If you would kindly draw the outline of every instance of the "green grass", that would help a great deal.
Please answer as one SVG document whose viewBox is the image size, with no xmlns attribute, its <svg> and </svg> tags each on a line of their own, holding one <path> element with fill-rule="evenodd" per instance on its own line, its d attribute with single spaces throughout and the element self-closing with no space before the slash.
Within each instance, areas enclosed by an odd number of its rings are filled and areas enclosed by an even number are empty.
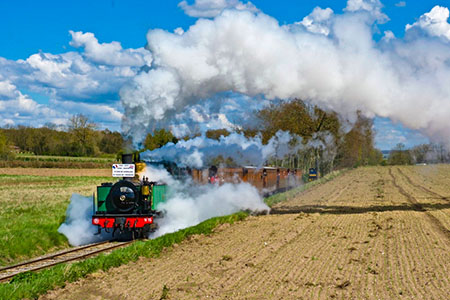
<svg viewBox="0 0 450 300">
<path fill-rule="evenodd" d="M 300 186 L 287 191 L 287 192 L 276 194 L 266 198 L 264 201 L 270 207 L 278 203 L 286 201 L 295 197 L 302 192 L 310 188 L 319 184 L 322 184 L 331 180 L 344 173 L 347 169 L 334 171 L 317 180 L 306 183 Z"/>
<path fill-rule="evenodd" d="M 211 218 L 195 226 L 162 236 L 153 240 L 142 241 L 138 241 L 125 248 L 114 250 L 110 255 L 101 255 L 96 257 L 72 264 L 63 264 L 42 271 L 38 273 L 32 272 L 28 272 L 14 277 L 11 282 L 0 284 L 0 299 L 11 299 L 36 298 L 49 290 L 64 286 L 68 282 L 73 282 L 91 273 L 101 270 L 105 271 L 113 267 L 116 267 L 136 260 L 140 257 L 156 257 L 166 248 L 176 243 L 178 244 L 188 237 L 197 234 L 211 234 L 213 229 L 219 224 L 232 223 L 245 219 L 248 214 L 241 212 L 228 216 Z"/>
<path fill-rule="evenodd" d="M 9 175 L 0 175 L 0 265 L 6 265 L 25 260 L 34 256 L 42 255 L 50 251 L 69 247 L 67 239 L 56 231 L 65 218 L 65 213 L 73 192 L 85 195 L 91 195 L 97 185 L 106 181 L 111 181 L 110 177 L 84 177 Z"/>
</svg>

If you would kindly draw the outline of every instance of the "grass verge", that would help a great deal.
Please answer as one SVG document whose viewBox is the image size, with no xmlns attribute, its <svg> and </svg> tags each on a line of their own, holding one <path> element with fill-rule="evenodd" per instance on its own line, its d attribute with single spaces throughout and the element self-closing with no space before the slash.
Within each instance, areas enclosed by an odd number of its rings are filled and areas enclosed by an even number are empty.
<svg viewBox="0 0 450 300">
<path fill-rule="evenodd" d="M 97 185 L 103 182 L 110 181 L 109 177 L 94 177 L 44 176 L 14 175 L 0 175 L 0 266 L 12 264 L 36 256 L 60 249 L 69 247 L 67 240 L 63 235 L 56 231 L 65 218 L 66 210 L 72 194 L 77 193 L 84 195 L 91 195 Z"/>
<path fill-rule="evenodd" d="M 306 183 L 300 186 L 287 191 L 283 193 L 279 193 L 266 198 L 264 201 L 270 207 L 278 203 L 286 201 L 295 197 L 302 192 L 313 187 L 314 186 L 325 183 L 345 173 L 349 169 L 343 169 L 341 170 L 337 170 L 332 172 L 317 180 Z"/>
<path fill-rule="evenodd" d="M 246 218 L 248 214 L 241 212 L 232 215 L 212 218 L 205 221 L 195 226 L 162 236 L 153 240 L 142 241 L 138 241 L 127 247 L 115 250 L 110 255 L 102 255 L 79 262 L 71 264 L 63 264 L 42 271 L 37 273 L 33 272 L 29 272 L 16 276 L 8 283 L 0 284 L 0 299 L 17 299 L 30 298 L 34 299 L 43 294 L 49 290 L 65 286 L 66 283 L 75 281 L 89 274 L 99 270 L 105 271 L 113 267 L 117 267 L 130 262 L 135 261 L 140 257 L 157 257 L 161 253 L 163 249 L 177 243 L 181 242 L 188 237 L 197 234 L 211 234 L 214 228 L 220 224 L 229 223 L 231 224 Z"/>
</svg>

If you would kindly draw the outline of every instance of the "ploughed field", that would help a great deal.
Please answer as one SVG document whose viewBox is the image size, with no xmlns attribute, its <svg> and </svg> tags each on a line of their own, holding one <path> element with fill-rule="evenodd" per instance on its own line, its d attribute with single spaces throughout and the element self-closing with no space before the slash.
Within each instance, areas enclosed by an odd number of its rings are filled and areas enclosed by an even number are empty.
<svg viewBox="0 0 450 300">
<path fill-rule="evenodd" d="M 222 225 L 210 236 L 199 235 L 168 249 L 157 259 L 145 259 L 103 272 L 97 272 L 80 281 L 68 284 L 65 288 L 49 292 L 42 299 L 256 299 L 450 299 L 450 165 L 431 166 L 358 168 L 347 172 L 333 180 L 310 189 L 291 200 L 275 205 L 271 215 L 250 217 L 233 225 Z"/>
</svg>

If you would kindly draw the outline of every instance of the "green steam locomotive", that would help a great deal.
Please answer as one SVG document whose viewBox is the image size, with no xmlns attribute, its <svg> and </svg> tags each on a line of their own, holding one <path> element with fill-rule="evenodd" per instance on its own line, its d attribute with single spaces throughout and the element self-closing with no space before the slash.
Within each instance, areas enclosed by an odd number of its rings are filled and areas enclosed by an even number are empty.
<svg viewBox="0 0 450 300">
<path fill-rule="evenodd" d="M 158 206 L 166 200 L 167 185 L 161 183 L 149 181 L 144 175 L 140 180 L 138 173 L 144 170 L 145 164 L 139 163 L 137 156 L 133 162 L 133 154 L 124 154 L 122 157 L 122 164 L 114 164 L 112 167 L 113 177 L 123 177 L 114 184 L 110 182 L 104 183 L 97 187 L 97 196 L 94 195 L 94 213 L 92 217 L 92 224 L 98 226 L 98 235 L 103 230 L 114 235 L 117 231 L 121 234 L 125 232 L 130 232 L 133 238 L 146 237 L 151 232 L 157 229 L 155 218 L 162 217 L 162 213 L 158 210 Z"/>
</svg>

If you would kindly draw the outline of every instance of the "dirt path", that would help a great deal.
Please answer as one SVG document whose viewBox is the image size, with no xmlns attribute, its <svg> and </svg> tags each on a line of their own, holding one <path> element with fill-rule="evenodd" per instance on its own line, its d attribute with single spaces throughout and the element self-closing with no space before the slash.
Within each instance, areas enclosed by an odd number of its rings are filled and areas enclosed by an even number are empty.
<svg viewBox="0 0 450 300">
<path fill-rule="evenodd" d="M 450 216 L 446 213 L 450 207 L 445 200 L 436 198 L 420 188 L 410 184 L 397 169 L 378 167 L 353 170 L 324 185 L 315 187 L 292 200 L 278 205 L 274 210 L 275 214 L 250 218 L 231 226 L 222 226 L 212 236 L 197 236 L 167 251 L 158 259 L 141 259 L 135 263 L 91 275 L 87 278 L 45 295 L 43 299 L 263 299 L 448 299 L 450 295 L 450 241 L 445 232 Z M 419 186 L 422 182 L 414 176 L 413 181 Z M 402 169 L 406 175 L 411 171 Z"/>
</svg>

